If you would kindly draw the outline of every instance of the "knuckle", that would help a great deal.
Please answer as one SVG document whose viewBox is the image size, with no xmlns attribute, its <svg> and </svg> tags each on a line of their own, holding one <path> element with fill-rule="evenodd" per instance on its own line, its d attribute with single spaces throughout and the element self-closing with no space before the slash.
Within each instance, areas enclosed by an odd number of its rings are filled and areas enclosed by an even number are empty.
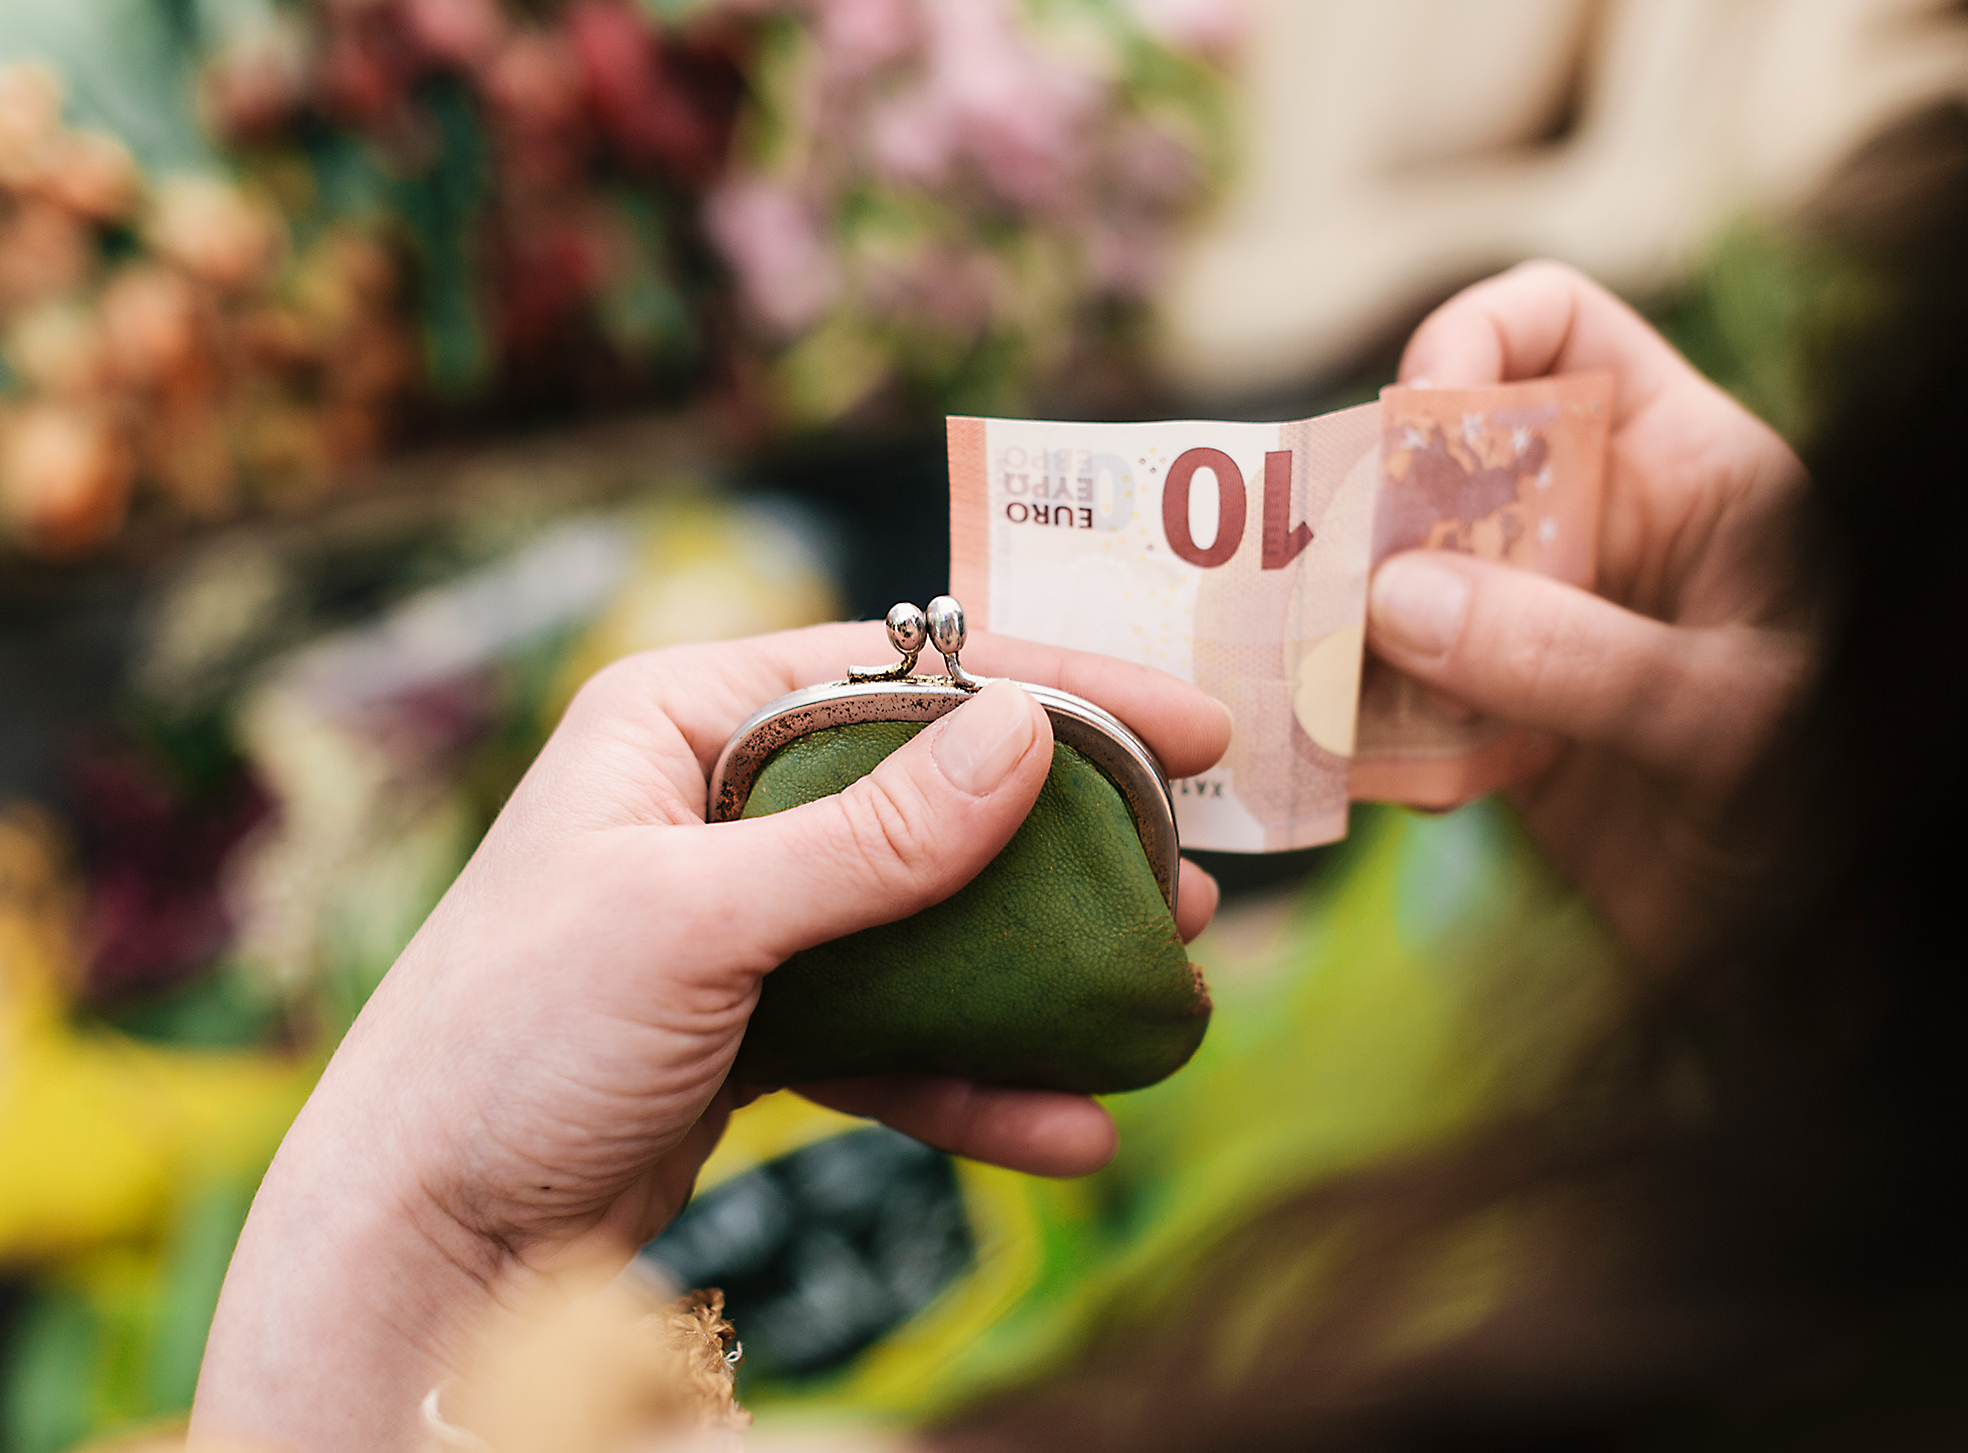
<svg viewBox="0 0 1968 1453">
<path fill-rule="evenodd" d="M 1507 688 L 1513 696 L 1531 703 L 1542 703 L 1574 668 L 1577 629 L 1570 612 L 1542 608 L 1524 592 L 1513 592 L 1507 624 L 1501 634 L 1504 644 L 1502 660 Z"/>
<path fill-rule="evenodd" d="M 629 711 L 637 704 L 647 702 L 654 690 L 650 658 L 644 654 L 619 658 L 602 667 L 581 684 L 569 704 L 566 715 L 569 720 L 580 722 L 602 721 Z"/>
<path fill-rule="evenodd" d="M 886 774 L 875 773 L 858 781 L 838 795 L 836 816 L 842 839 L 840 851 L 866 877 L 887 890 L 918 889 L 935 876 L 937 835 L 929 805 L 905 776 L 901 781 L 884 780 Z"/>
<path fill-rule="evenodd" d="M 1539 580 L 1512 581 L 1507 623 L 1500 631 L 1500 689 L 1533 722 L 1562 728 L 1567 734 L 1596 738 L 1619 723 L 1628 722 L 1657 705 L 1659 675 L 1635 654 L 1635 641 L 1623 639 L 1591 601 Z"/>
<path fill-rule="evenodd" d="M 704 648 L 686 646 L 644 651 L 622 656 L 599 668 L 580 685 L 569 702 L 562 720 L 582 729 L 605 729 L 610 723 L 632 717 L 641 718 L 664 709 L 667 695 L 676 683 L 701 679 L 706 656 Z"/>
</svg>

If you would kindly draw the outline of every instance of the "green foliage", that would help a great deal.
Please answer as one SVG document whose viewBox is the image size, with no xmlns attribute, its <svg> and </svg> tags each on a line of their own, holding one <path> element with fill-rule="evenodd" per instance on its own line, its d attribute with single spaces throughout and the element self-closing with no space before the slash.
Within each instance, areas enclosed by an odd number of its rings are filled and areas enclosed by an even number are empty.
<svg viewBox="0 0 1968 1453">
<path fill-rule="evenodd" d="M 159 172 L 212 172 L 220 166 L 195 114 L 196 74 L 206 29 L 198 7 L 157 0 L 12 0 L 0 5 L 0 60 L 37 60 L 52 66 L 64 80 L 69 118 L 75 124 L 108 132 L 122 140 L 147 170 Z"/>
<path fill-rule="evenodd" d="M 265 1044 L 270 1027 L 279 1019 L 283 1006 L 263 980 L 229 960 L 190 981 L 116 1010 L 108 1020 L 117 1031 L 139 1040 L 188 1048 L 245 1049 Z"/>
<path fill-rule="evenodd" d="M 1800 448 L 1808 444 L 1827 407 L 1831 361 L 1840 355 L 1840 345 L 1871 323 L 1891 297 L 1888 285 L 1832 243 L 1795 230 L 1745 220 L 1721 234 L 1708 250 L 1688 287 L 1649 310 L 1665 334 L 1700 369 Z"/>
<path fill-rule="evenodd" d="M 246 1179 L 214 1181 L 194 1190 L 174 1216 L 162 1244 L 155 1248 L 109 1248 L 93 1254 L 35 1288 L 14 1330 L 15 1350 L 0 1387 L 0 1449 L 7 1453 L 61 1453 L 80 1441 L 183 1416 L 191 1406 L 204 1344 L 232 1252 L 257 1185 L 258 1175 Z"/>
</svg>

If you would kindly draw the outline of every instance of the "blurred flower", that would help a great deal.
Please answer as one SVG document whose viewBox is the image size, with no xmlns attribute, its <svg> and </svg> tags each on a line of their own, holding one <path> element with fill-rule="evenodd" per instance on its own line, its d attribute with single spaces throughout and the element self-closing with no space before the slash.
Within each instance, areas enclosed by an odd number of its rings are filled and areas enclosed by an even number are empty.
<svg viewBox="0 0 1968 1453">
<path fill-rule="evenodd" d="M 113 999 L 128 992 L 167 987 L 208 966 L 225 945 L 230 923 L 220 893 L 220 873 L 227 856 L 267 811 L 266 799 L 243 777 L 233 777 L 209 793 L 192 794 L 173 784 L 157 767 L 130 750 L 100 750 L 81 760 L 73 783 L 77 816 L 89 855 L 87 993 L 97 1000 Z"/>
<path fill-rule="evenodd" d="M 203 362 L 197 300 L 192 285 L 181 273 L 166 267 L 153 264 L 133 266 L 116 274 L 104 289 L 97 307 L 102 329 L 108 341 L 111 366 L 123 381 L 139 389 L 159 389 L 200 368 Z"/>
<path fill-rule="evenodd" d="M 792 44 L 753 77 L 754 99 L 742 130 L 749 152 L 706 207 L 705 231 L 727 261 L 768 359 L 766 395 L 803 424 L 920 401 L 959 409 L 1019 407 L 1026 390 L 1113 324 L 1112 304 L 1138 306 L 1159 282 L 1176 228 L 1208 194 L 1225 85 L 1217 66 L 1197 60 L 1191 43 L 1221 43 L 1231 30 L 1169 23 L 1156 32 L 1132 6 L 1057 7 L 1006 0 L 729 0 L 725 12 L 774 18 Z"/>
<path fill-rule="evenodd" d="M 611 236 L 613 220 L 604 208 L 590 202 L 506 218 L 497 240 L 495 272 L 501 303 L 499 314 L 500 343 L 507 356 L 524 356 L 549 350 L 565 327 L 602 288 L 609 273 L 615 238 Z"/>
<path fill-rule="evenodd" d="M 516 32 L 496 53 L 482 75 L 482 85 L 495 122 L 521 135 L 566 134 L 586 129 L 586 81 L 580 58 L 564 35 L 534 31 Z"/>
<path fill-rule="evenodd" d="M 37 549 L 54 556 L 85 552 L 111 536 L 121 524 L 134 478 L 134 463 L 127 443 L 104 413 L 83 406 L 49 401 L 24 405 L 0 418 L 0 512 L 12 530 Z"/>
<path fill-rule="evenodd" d="M 75 299 L 44 303 L 24 313 L 9 331 L 4 346 L 4 357 L 18 379 L 39 393 L 71 397 L 87 396 L 96 393 L 106 384 L 112 365 L 108 341 L 96 315 Z"/>
<path fill-rule="evenodd" d="M 1162 275 L 1168 257 L 1164 240 L 1146 229 L 1096 227 L 1088 237 L 1089 282 L 1095 291 L 1105 295 L 1125 298 L 1143 296 Z"/>
<path fill-rule="evenodd" d="M 288 12 L 304 41 L 288 99 L 272 98 L 289 85 L 213 78 L 211 95 L 242 89 L 251 103 L 231 108 L 250 126 L 225 137 L 253 142 L 250 161 L 282 200 L 295 235 L 341 223 L 389 237 L 401 278 L 395 300 L 416 310 L 422 368 L 402 381 L 401 395 L 438 395 L 446 408 L 533 401 L 599 385 L 633 393 L 663 382 L 691 350 L 692 299 L 705 285 L 687 237 L 695 196 L 722 172 L 743 89 L 736 21 L 707 8 L 689 23 L 671 23 L 637 0 L 583 0 L 535 5 L 511 0 L 298 0 Z M 366 432 L 353 416 L 329 432 L 350 439 Z M 245 64 L 247 51 L 220 57 L 221 71 Z"/>
<path fill-rule="evenodd" d="M 588 112 L 586 79 L 579 58 L 563 35 L 523 31 L 513 34 L 482 71 L 481 83 L 508 196 L 514 200 L 577 189 L 593 150 L 592 123 Z"/>
<path fill-rule="evenodd" d="M 1100 79 L 1047 54 L 1023 32 L 1005 0 L 928 0 L 921 13 L 929 35 L 924 71 L 916 85 L 877 107 L 869 122 L 869 140 L 878 170 L 891 180 L 938 188 L 948 183 L 957 158 L 968 159 L 1002 200 L 1022 208 L 1046 209 L 1068 206 L 1086 145 L 1085 128 L 1098 112 L 1104 87 Z"/>
<path fill-rule="evenodd" d="M 1244 38 L 1249 18 L 1243 0 L 1131 0 L 1132 8 L 1151 32 L 1171 47 L 1219 57 L 1232 52 Z"/>
<path fill-rule="evenodd" d="M 926 82 L 881 103 L 868 118 L 867 139 L 877 174 L 886 180 L 933 188 L 948 183 L 955 155 L 956 142 L 949 110 Z"/>
<path fill-rule="evenodd" d="M 856 81 L 912 53 L 922 37 L 922 26 L 914 0 L 814 0 L 816 39 L 829 72 L 838 80 Z"/>
<path fill-rule="evenodd" d="M 1070 206 L 1085 150 L 1085 131 L 1103 101 L 1104 80 L 1046 53 L 1018 24 L 1007 0 L 933 0 L 925 7 L 930 36 L 924 119 L 964 152 L 1000 197 L 1022 208 L 1048 209 Z"/>
<path fill-rule="evenodd" d="M 309 39 L 300 23 L 283 12 L 235 40 L 205 66 L 200 88 L 201 108 L 210 128 L 222 138 L 254 139 L 267 135 L 286 123 L 303 104 L 310 66 Z"/>
<path fill-rule="evenodd" d="M 226 290 L 242 290 L 262 281 L 276 258 L 283 241 L 281 223 L 269 210 L 254 203 L 236 188 L 211 179 L 185 176 L 172 178 L 160 185 L 147 232 L 158 253 L 180 264 L 195 277 Z"/>
<path fill-rule="evenodd" d="M 72 291 L 86 279 L 92 260 L 91 237 L 84 221 L 60 206 L 31 195 L 18 197 L 11 215 L 0 221 L 0 307 L 37 302 Z"/>
<path fill-rule="evenodd" d="M 344 4 L 322 6 L 327 25 L 313 78 L 313 93 L 329 116 L 344 124 L 359 127 L 379 125 L 404 106 L 422 60 L 394 5 L 384 3 Z"/>
<path fill-rule="evenodd" d="M 428 57 L 439 63 L 460 69 L 472 68 L 486 61 L 499 47 L 509 27 L 495 0 L 406 0 L 405 16 L 410 34 Z"/>
<path fill-rule="evenodd" d="M 693 185 L 707 184 L 721 170 L 742 84 L 734 64 L 714 48 L 686 48 L 680 41 L 661 35 L 630 0 L 579 0 L 565 11 L 563 25 L 583 68 L 594 113 L 609 142 L 631 166 L 654 171 Z"/>
<path fill-rule="evenodd" d="M 1144 121 L 1132 121 L 1117 128 L 1110 149 L 1111 186 L 1133 206 L 1149 208 L 1179 208 L 1193 201 L 1205 188 L 1208 180 L 1195 145 L 1160 125 Z"/>
<path fill-rule="evenodd" d="M 52 70 L 42 64 L 16 63 L 0 67 L 0 186 L 17 187 L 29 184 L 40 175 L 45 152 L 59 125 L 62 86 Z"/>
<path fill-rule="evenodd" d="M 967 340 L 981 334 L 991 323 L 996 295 L 1005 282 L 994 259 L 987 253 L 933 243 L 915 251 L 891 257 L 871 256 L 865 259 L 863 280 L 870 311 L 891 319 L 924 322 Z"/>
<path fill-rule="evenodd" d="M 0 521 L 17 544 L 48 555 L 72 555 L 103 545 L 119 531 L 134 492 L 142 492 L 172 515 L 201 519 L 228 515 L 246 499 L 293 500 L 313 495 L 335 469 L 371 457 L 385 442 L 386 424 L 417 379 L 417 354 L 402 317 L 403 272 L 388 250 L 345 225 L 326 225 L 300 258 L 286 256 L 286 224 L 259 195 L 213 177 L 174 177 L 149 193 L 127 152 L 111 141 L 62 127 L 53 79 L 35 67 L 0 67 L 0 153 L 11 160 L 0 183 L 0 352 L 9 366 L 0 429 Z M 134 241 L 117 223 L 142 213 L 146 222 Z"/>
<path fill-rule="evenodd" d="M 66 133 L 50 151 L 49 165 L 41 184 L 46 194 L 75 214 L 100 223 L 127 218 L 137 200 L 139 179 L 134 158 L 120 142 L 100 134 L 79 131 Z"/>
<path fill-rule="evenodd" d="M 784 336 L 801 332 L 820 319 L 840 291 L 841 279 L 831 249 L 820 234 L 812 210 L 786 188 L 757 179 L 731 182 L 710 196 L 706 203 L 706 229 L 735 270 L 744 302 L 766 327 Z"/>
</svg>

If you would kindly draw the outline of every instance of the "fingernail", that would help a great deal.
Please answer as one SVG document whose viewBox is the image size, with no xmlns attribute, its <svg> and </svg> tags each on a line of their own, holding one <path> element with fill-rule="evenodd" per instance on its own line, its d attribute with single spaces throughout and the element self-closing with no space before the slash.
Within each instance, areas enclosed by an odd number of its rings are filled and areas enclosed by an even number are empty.
<svg viewBox="0 0 1968 1453">
<path fill-rule="evenodd" d="M 1453 567 L 1430 558 L 1423 552 L 1388 559 L 1376 572 L 1370 590 L 1371 623 L 1376 634 L 1388 642 L 1421 658 L 1444 657 L 1458 640 L 1469 602 L 1470 588 L 1467 578 Z"/>
<path fill-rule="evenodd" d="M 987 795 L 1001 785 L 1033 741 L 1033 724 L 1029 698 L 1013 681 L 999 680 L 983 688 L 975 697 L 951 714 L 932 746 L 932 754 L 940 770 L 957 789 L 971 796 Z"/>
</svg>

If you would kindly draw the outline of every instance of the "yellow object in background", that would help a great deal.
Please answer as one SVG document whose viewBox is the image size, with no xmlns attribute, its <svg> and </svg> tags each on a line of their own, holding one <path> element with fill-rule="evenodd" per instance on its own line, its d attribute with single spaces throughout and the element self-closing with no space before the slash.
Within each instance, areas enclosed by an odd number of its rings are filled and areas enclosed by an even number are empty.
<svg viewBox="0 0 1968 1453">
<path fill-rule="evenodd" d="M 13 1453 L 47 1453 L 97 1429 L 144 1423 L 188 1406 L 211 1314 L 235 1236 L 260 1176 L 319 1073 L 318 1056 L 163 1047 L 72 1022 L 67 992 L 78 979 L 74 892 L 53 824 L 37 810 L 19 804 L 0 811 L 0 1268 L 34 1273 L 34 1286 L 17 1324 L 1 1402 L 0 1441 Z"/>
<path fill-rule="evenodd" d="M 78 1029 L 67 1020 L 66 990 L 76 977 L 71 888 L 63 877 L 53 828 L 33 810 L 15 807 L 0 813 L 0 1260 L 14 1264 L 70 1255 L 108 1242 L 148 1237 L 158 1231 L 178 1188 L 190 1182 L 253 1172 L 267 1161 L 319 1072 L 315 1061 L 264 1053 L 175 1049 L 143 1044 L 105 1029 Z"/>
<path fill-rule="evenodd" d="M 554 706 L 561 706 L 594 671 L 627 654 L 685 643 L 729 639 L 801 627 L 838 618 L 843 608 L 824 551 L 816 551 L 817 523 L 785 500 L 733 503 L 710 496 L 683 497 L 637 512 L 628 518 L 634 558 L 623 584 L 560 668 Z"/>
</svg>

